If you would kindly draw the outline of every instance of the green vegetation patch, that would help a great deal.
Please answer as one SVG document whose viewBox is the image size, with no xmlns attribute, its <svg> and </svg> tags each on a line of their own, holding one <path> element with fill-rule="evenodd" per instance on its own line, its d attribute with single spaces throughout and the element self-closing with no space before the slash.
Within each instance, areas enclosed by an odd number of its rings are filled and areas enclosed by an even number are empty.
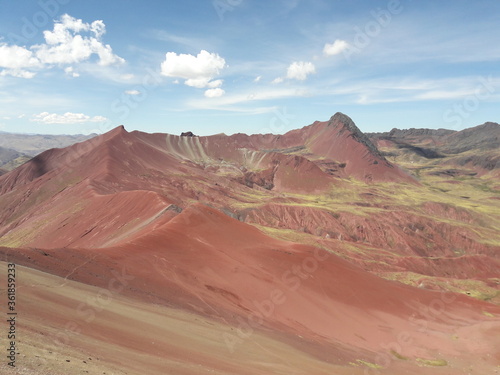
<svg viewBox="0 0 500 375">
<path fill-rule="evenodd" d="M 356 362 L 367 367 L 374 369 L 382 369 L 383 367 L 377 364 L 362 360 L 358 359 Z"/>
<path fill-rule="evenodd" d="M 427 366 L 447 366 L 448 364 L 448 362 L 446 360 L 442 359 L 427 359 L 417 358 L 416 360 L 417 362 Z"/>
<path fill-rule="evenodd" d="M 402 360 L 408 360 L 408 357 L 406 357 L 397 352 L 393 350 L 391 350 L 390 353 L 396 358 Z"/>
</svg>

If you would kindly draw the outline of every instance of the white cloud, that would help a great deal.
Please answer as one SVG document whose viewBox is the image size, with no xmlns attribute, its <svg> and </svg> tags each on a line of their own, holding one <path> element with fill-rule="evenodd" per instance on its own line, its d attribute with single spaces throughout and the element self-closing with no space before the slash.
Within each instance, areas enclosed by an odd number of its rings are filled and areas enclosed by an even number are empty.
<svg viewBox="0 0 500 375">
<path fill-rule="evenodd" d="M 66 67 L 64 70 L 66 74 L 72 77 L 76 78 L 80 76 L 80 74 L 76 72 L 75 72 L 73 67 Z"/>
<path fill-rule="evenodd" d="M 225 68 L 226 64 L 225 60 L 216 53 L 212 53 L 202 50 L 197 56 L 186 54 L 177 54 L 174 52 L 168 52 L 165 59 L 161 65 L 161 74 L 165 76 L 185 79 L 185 84 L 189 86 L 200 88 L 208 87 L 213 88 L 218 87 L 223 84 L 221 80 L 212 81 L 215 77 L 219 75 L 221 70 Z"/>
<path fill-rule="evenodd" d="M 34 56 L 33 52 L 23 47 L 17 46 L 16 45 L 10 46 L 4 43 L 0 43 L 0 68 L 5 68 L 0 73 L 1 76 L 11 75 L 11 76 L 23 78 L 34 78 L 35 73 L 25 70 L 27 68 L 36 68 L 42 65 L 38 58 Z"/>
<path fill-rule="evenodd" d="M 89 60 L 93 55 L 97 55 L 98 59 L 97 63 L 102 66 L 106 66 L 123 63 L 125 60 L 114 54 L 110 46 L 103 43 L 101 39 L 105 32 L 105 24 L 99 20 L 90 23 L 86 23 L 65 13 L 55 24 L 52 31 L 44 30 L 45 43 L 32 46 L 28 48 L 4 43 L 0 43 L 0 69 L 4 68 L 0 72 L 1 76 L 9 75 L 24 78 L 33 78 L 36 74 L 33 69 L 49 68 L 55 65 L 63 65 L 80 63 Z M 66 71 L 67 75 L 73 72 Z"/>
<path fill-rule="evenodd" d="M 126 90 L 124 93 L 128 95 L 140 95 L 141 93 L 140 91 L 136 90 Z"/>
<path fill-rule="evenodd" d="M 293 88 L 275 88 L 271 89 L 267 88 L 263 88 L 260 90 L 254 90 L 250 92 L 244 91 L 220 97 L 213 97 L 209 99 L 193 99 L 188 102 L 190 108 L 202 109 L 221 110 L 234 112 L 253 113 L 266 113 L 276 108 L 277 107 L 256 107 L 259 102 L 263 102 L 271 100 L 294 97 L 304 97 L 307 93 L 306 91 Z M 250 102 L 252 103 L 248 108 L 247 104 Z"/>
<path fill-rule="evenodd" d="M 309 74 L 311 74 L 315 73 L 315 66 L 310 62 L 293 62 L 288 68 L 286 78 L 291 79 L 301 80 L 301 81 L 306 79 Z"/>
<path fill-rule="evenodd" d="M 207 87 L 214 88 L 220 87 L 223 83 L 223 80 L 213 80 L 215 81 L 210 81 L 207 85 Z"/>
<path fill-rule="evenodd" d="M 67 112 L 62 115 L 54 113 L 43 112 L 32 116 L 31 121 L 36 122 L 47 124 L 64 124 L 87 123 L 95 123 L 104 122 L 108 119 L 102 116 L 97 116 L 91 117 L 82 113 L 75 113 Z"/>
<path fill-rule="evenodd" d="M 9 47 L 6 43 L 0 43 L 0 66 L 4 68 L 11 69 L 15 69 L 31 67 L 35 67 L 40 65 L 40 61 L 33 55 L 33 52 L 23 47 L 18 46 L 14 45 Z"/>
<path fill-rule="evenodd" d="M 253 82 L 257 82 L 255 83 L 259 82 L 262 78 L 262 76 L 257 76 L 254 80 Z"/>
<path fill-rule="evenodd" d="M 98 64 L 104 66 L 121 63 L 125 60 L 118 56 L 113 54 L 111 47 L 102 43 L 101 39 L 105 32 L 105 26 L 102 20 L 95 21 L 90 24 L 86 23 L 67 14 L 64 14 L 59 21 L 54 24 L 53 31 L 44 31 L 44 35 L 46 44 L 36 45 L 32 47 L 40 61 L 47 64 L 73 64 L 88 60 L 94 54 L 99 57 Z M 81 32 L 88 32 L 90 36 L 80 35 Z"/>
<path fill-rule="evenodd" d="M 332 56 L 336 55 L 341 53 L 349 47 L 349 45 L 346 41 L 338 39 L 331 44 L 326 43 L 324 47 L 323 52 L 325 55 Z"/>
<path fill-rule="evenodd" d="M 220 80 L 216 80 L 210 81 L 210 79 L 208 78 L 195 78 L 193 79 L 189 79 L 185 81 L 185 84 L 192 87 L 201 88 L 207 88 L 205 87 L 213 88 L 220 87 L 224 81 Z"/>
<path fill-rule="evenodd" d="M 214 89 L 209 89 L 205 91 L 204 95 L 206 96 L 204 97 L 212 98 L 219 97 L 225 94 L 225 92 L 223 89 L 219 88 L 212 88 Z"/>
<path fill-rule="evenodd" d="M 34 77 L 36 73 L 20 69 L 5 69 L 0 72 L 0 76 L 10 76 L 20 78 L 30 79 Z"/>
<path fill-rule="evenodd" d="M 316 73 L 314 64 L 310 62 L 293 62 L 287 69 L 286 77 L 278 77 L 271 81 L 271 84 L 278 84 L 284 82 L 285 78 L 288 79 L 293 79 L 302 81 L 306 79 L 308 75 Z"/>
</svg>

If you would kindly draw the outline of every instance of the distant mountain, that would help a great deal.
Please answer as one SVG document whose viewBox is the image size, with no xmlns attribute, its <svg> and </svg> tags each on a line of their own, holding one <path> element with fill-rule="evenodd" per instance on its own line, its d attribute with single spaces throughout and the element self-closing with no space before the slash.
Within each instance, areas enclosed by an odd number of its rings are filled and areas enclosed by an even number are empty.
<svg viewBox="0 0 500 375">
<path fill-rule="evenodd" d="M 484 123 L 485 124 L 470 128 L 451 134 L 444 139 L 442 150 L 447 153 L 453 154 L 457 154 L 472 150 L 479 150 L 483 151 L 488 150 L 500 150 L 500 124 L 491 122 Z"/>
<path fill-rule="evenodd" d="M 398 144 L 425 145 L 448 154 L 455 154 L 464 152 L 475 149 L 477 150 L 500 149 L 500 124 L 492 122 L 488 122 L 481 125 L 459 131 L 444 129 L 413 129 L 415 128 L 401 130 L 394 128 L 390 132 L 374 133 L 366 133 L 367 137 L 377 142 L 383 140 L 396 142 Z"/>
<path fill-rule="evenodd" d="M 394 129 L 389 132 L 381 133 L 368 133 L 368 137 L 380 148 L 385 156 L 394 161 L 415 160 L 415 158 L 431 161 L 435 164 L 470 168 L 477 173 L 483 173 L 487 171 L 500 170 L 500 124 L 492 122 L 488 122 L 481 125 L 459 131 L 440 129 L 435 130 L 429 129 L 410 129 L 404 130 Z"/>
<path fill-rule="evenodd" d="M 23 164 L 16 162 L 20 159 L 26 159 L 22 162 L 29 160 L 29 157 L 15 150 L 2 147 L 0 147 L 0 168 L 5 170 L 9 170 L 13 169 L 21 164 Z"/>
<path fill-rule="evenodd" d="M 89 135 L 53 135 L 31 134 L 22 134 L 16 133 L 0 132 L 0 168 L 6 170 L 11 170 L 22 164 L 36 155 L 51 148 L 63 148 L 78 142 L 82 142 L 95 136 L 95 134 Z"/>
<path fill-rule="evenodd" d="M 34 156 L 46 150 L 53 148 L 63 148 L 78 142 L 81 142 L 96 136 L 95 134 L 87 135 L 55 135 L 33 134 L 24 134 L 16 133 L 0 132 L 0 147 L 8 148 L 30 156 Z"/>
</svg>

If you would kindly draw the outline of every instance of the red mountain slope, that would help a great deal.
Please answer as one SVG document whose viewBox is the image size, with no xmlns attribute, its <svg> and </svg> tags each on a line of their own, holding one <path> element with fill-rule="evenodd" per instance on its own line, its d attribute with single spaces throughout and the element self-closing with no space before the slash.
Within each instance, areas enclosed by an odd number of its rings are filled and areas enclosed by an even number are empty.
<svg viewBox="0 0 500 375">
<path fill-rule="evenodd" d="M 378 370 L 377 363 L 392 373 L 391 366 L 409 373 L 429 373 L 422 365 L 446 365 L 443 374 L 467 373 L 469 365 L 481 359 L 480 372 L 493 371 L 500 357 L 500 308 L 494 304 L 453 293 L 416 288 L 379 278 L 374 272 L 401 272 L 443 278 L 442 284 L 463 280 L 482 283 L 492 290 L 498 273 L 497 245 L 498 231 L 496 213 L 480 199 L 452 206 L 454 196 L 428 188 L 387 160 L 346 115 L 337 114 L 326 122 L 319 122 L 281 136 L 274 135 L 189 137 L 126 131 L 122 126 L 91 140 L 63 149 L 50 150 L 0 178 L 0 251 L 3 259 L 106 290 L 116 277 L 128 280 L 122 295 L 144 306 L 159 305 L 190 313 L 228 328 L 220 338 L 231 353 L 237 352 L 254 331 L 316 358 L 323 366 L 338 365 L 345 369 Z M 96 326 L 88 326 L 88 337 L 121 346 L 126 337 L 100 335 Z M 151 354 L 156 350 L 145 339 L 140 341 Z M 169 350 L 159 350 L 169 357 L 176 348 L 169 343 Z M 60 300 L 49 292 L 46 302 Z M 257 224 L 273 238 L 248 223 Z M 276 239 L 289 236 L 293 241 Z"/>
<path fill-rule="evenodd" d="M 292 345 L 312 352 L 322 360 L 344 365 L 359 359 L 374 361 L 390 354 L 389 346 L 400 355 L 414 360 L 418 358 L 444 359 L 453 366 L 459 364 L 473 352 L 474 357 L 490 354 L 499 357 L 500 351 L 490 351 L 499 345 L 500 322 L 483 314 L 487 312 L 491 316 L 500 314 L 500 308 L 462 296 L 421 290 L 378 278 L 323 250 L 317 248 L 271 239 L 256 229 L 198 203 L 190 207 L 170 221 L 124 245 L 102 249 L 32 250 L 10 250 L 3 247 L 2 252 L 18 263 L 30 265 L 47 272 L 105 288 L 110 278 L 120 272 L 128 278 L 128 294 L 147 303 L 153 302 L 184 309 L 236 326 L 236 330 L 221 337 L 232 351 L 236 351 L 249 330 L 279 332 Z M 398 336 L 405 331 L 404 343 Z M 486 332 L 479 327 L 489 327 Z M 494 363 L 493 358 L 485 363 Z"/>
</svg>

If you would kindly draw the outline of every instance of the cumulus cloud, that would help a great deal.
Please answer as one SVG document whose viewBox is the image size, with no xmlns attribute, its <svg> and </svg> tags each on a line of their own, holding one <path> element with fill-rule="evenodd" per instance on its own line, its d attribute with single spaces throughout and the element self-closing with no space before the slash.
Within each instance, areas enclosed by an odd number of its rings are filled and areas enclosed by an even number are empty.
<svg viewBox="0 0 500 375">
<path fill-rule="evenodd" d="M 306 79 L 308 75 L 315 73 L 315 66 L 310 62 L 293 62 L 288 68 L 286 78 L 291 79 L 301 80 L 301 81 Z"/>
<path fill-rule="evenodd" d="M 328 44 L 330 43 L 326 43 L 323 50 L 323 53 L 328 56 L 333 56 L 341 53 L 349 47 L 349 45 L 347 42 L 343 40 L 338 39 L 333 42 L 335 43 Z"/>
<path fill-rule="evenodd" d="M 128 95 L 140 95 L 141 93 L 140 91 L 136 90 L 126 90 L 124 93 Z"/>
<path fill-rule="evenodd" d="M 72 77 L 76 78 L 80 76 L 80 74 L 76 72 L 75 72 L 73 67 L 66 67 L 64 70 L 66 74 Z"/>
<path fill-rule="evenodd" d="M 28 78 L 33 78 L 36 74 L 25 69 L 29 68 L 35 68 L 43 66 L 40 61 L 33 53 L 33 52 L 23 47 L 17 46 L 16 45 L 10 46 L 5 43 L 0 43 L 0 68 L 5 68 L 0 73 L 3 76 L 10 75 L 15 77 Z"/>
<path fill-rule="evenodd" d="M 32 70 L 51 67 L 55 65 L 66 65 L 79 63 L 90 60 L 94 54 L 98 57 L 97 63 L 102 66 L 124 63 L 124 59 L 114 54 L 110 45 L 102 43 L 102 36 L 106 33 L 104 21 L 98 20 L 91 23 L 86 23 L 65 13 L 55 24 L 52 31 L 46 30 L 44 34 L 45 43 L 34 45 L 28 48 L 4 43 L 0 43 L 0 69 L 0 75 L 8 75 L 25 78 L 32 78 L 36 73 Z"/>
<path fill-rule="evenodd" d="M 204 95 L 206 96 L 204 97 L 212 98 L 219 97 L 225 94 L 225 92 L 223 89 L 219 88 L 212 88 L 214 89 L 209 89 L 205 91 Z"/>
<path fill-rule="evenodd" d="M 287 69 L 287 73 L 285 77 L 278 77 L 271 81 L 272 84 L 278 84 L 284 82 L 285 79 L 293 79 L 303 81 L 307 78 L 307 76 L 316 72 L 314 64 L 310 62 L 304 62 L 295 62 L 291 63 Z"/>
<path fill-rule="evenodd" d="M 33 115 L 30 121 L 37 122 L 47 124 L 64 124 L 87 123 L 95 123 L 106 122 L 107 118 L 100 116 L 96 116 L 92 117 L 81 113 L 75 113 L 67 112 L 61 115 L 56 113 L 42 112 L 43 113 Z"/>
<path fill-rule="evenodd" d="M 54 24 L 53 31 L 44 31 L 45 44 L 37 45 L 32 47 L 39 59 L 46 64 L 69 64 L 78 63 L 87 60 L 93 55 L 98 55 L 98 64 L 105 66 L 125 62 L 122 58 L 112 53 L 111 45 L 105 45 L 101 40 L 106 31 L 104 21 L 98 20 L 90 23 L 84 23 L 81 19 L 77 19 L 65 13 L 59 21 Z M 81 35 L 82 31 L 90 35 Z"/>
<path fill-rule="evenodd" d="M 222 86 L 222 80 L 213 80 L 226 66 L 225 59 L 214 53 L 210 53 L 203 49 L 197 56 L 186 54 L 177 54 L 174 52 L 168 52 L 165 59 L 161 65 L 161 74 L 168 77 L 183 78 L 186 85 L 198 88 L 216 88 Z"/>
<path fill-rule="evenodd" d="M 34 67 L 40 65 L 40 61 L 34 56 L 32 51 L 30 51 L 23 47 L 15 46 L 9 46 L 3 42 L 0 46 L 0 65 L 4 68 L 16 69 L 28 67 Z"/>
</svg>

